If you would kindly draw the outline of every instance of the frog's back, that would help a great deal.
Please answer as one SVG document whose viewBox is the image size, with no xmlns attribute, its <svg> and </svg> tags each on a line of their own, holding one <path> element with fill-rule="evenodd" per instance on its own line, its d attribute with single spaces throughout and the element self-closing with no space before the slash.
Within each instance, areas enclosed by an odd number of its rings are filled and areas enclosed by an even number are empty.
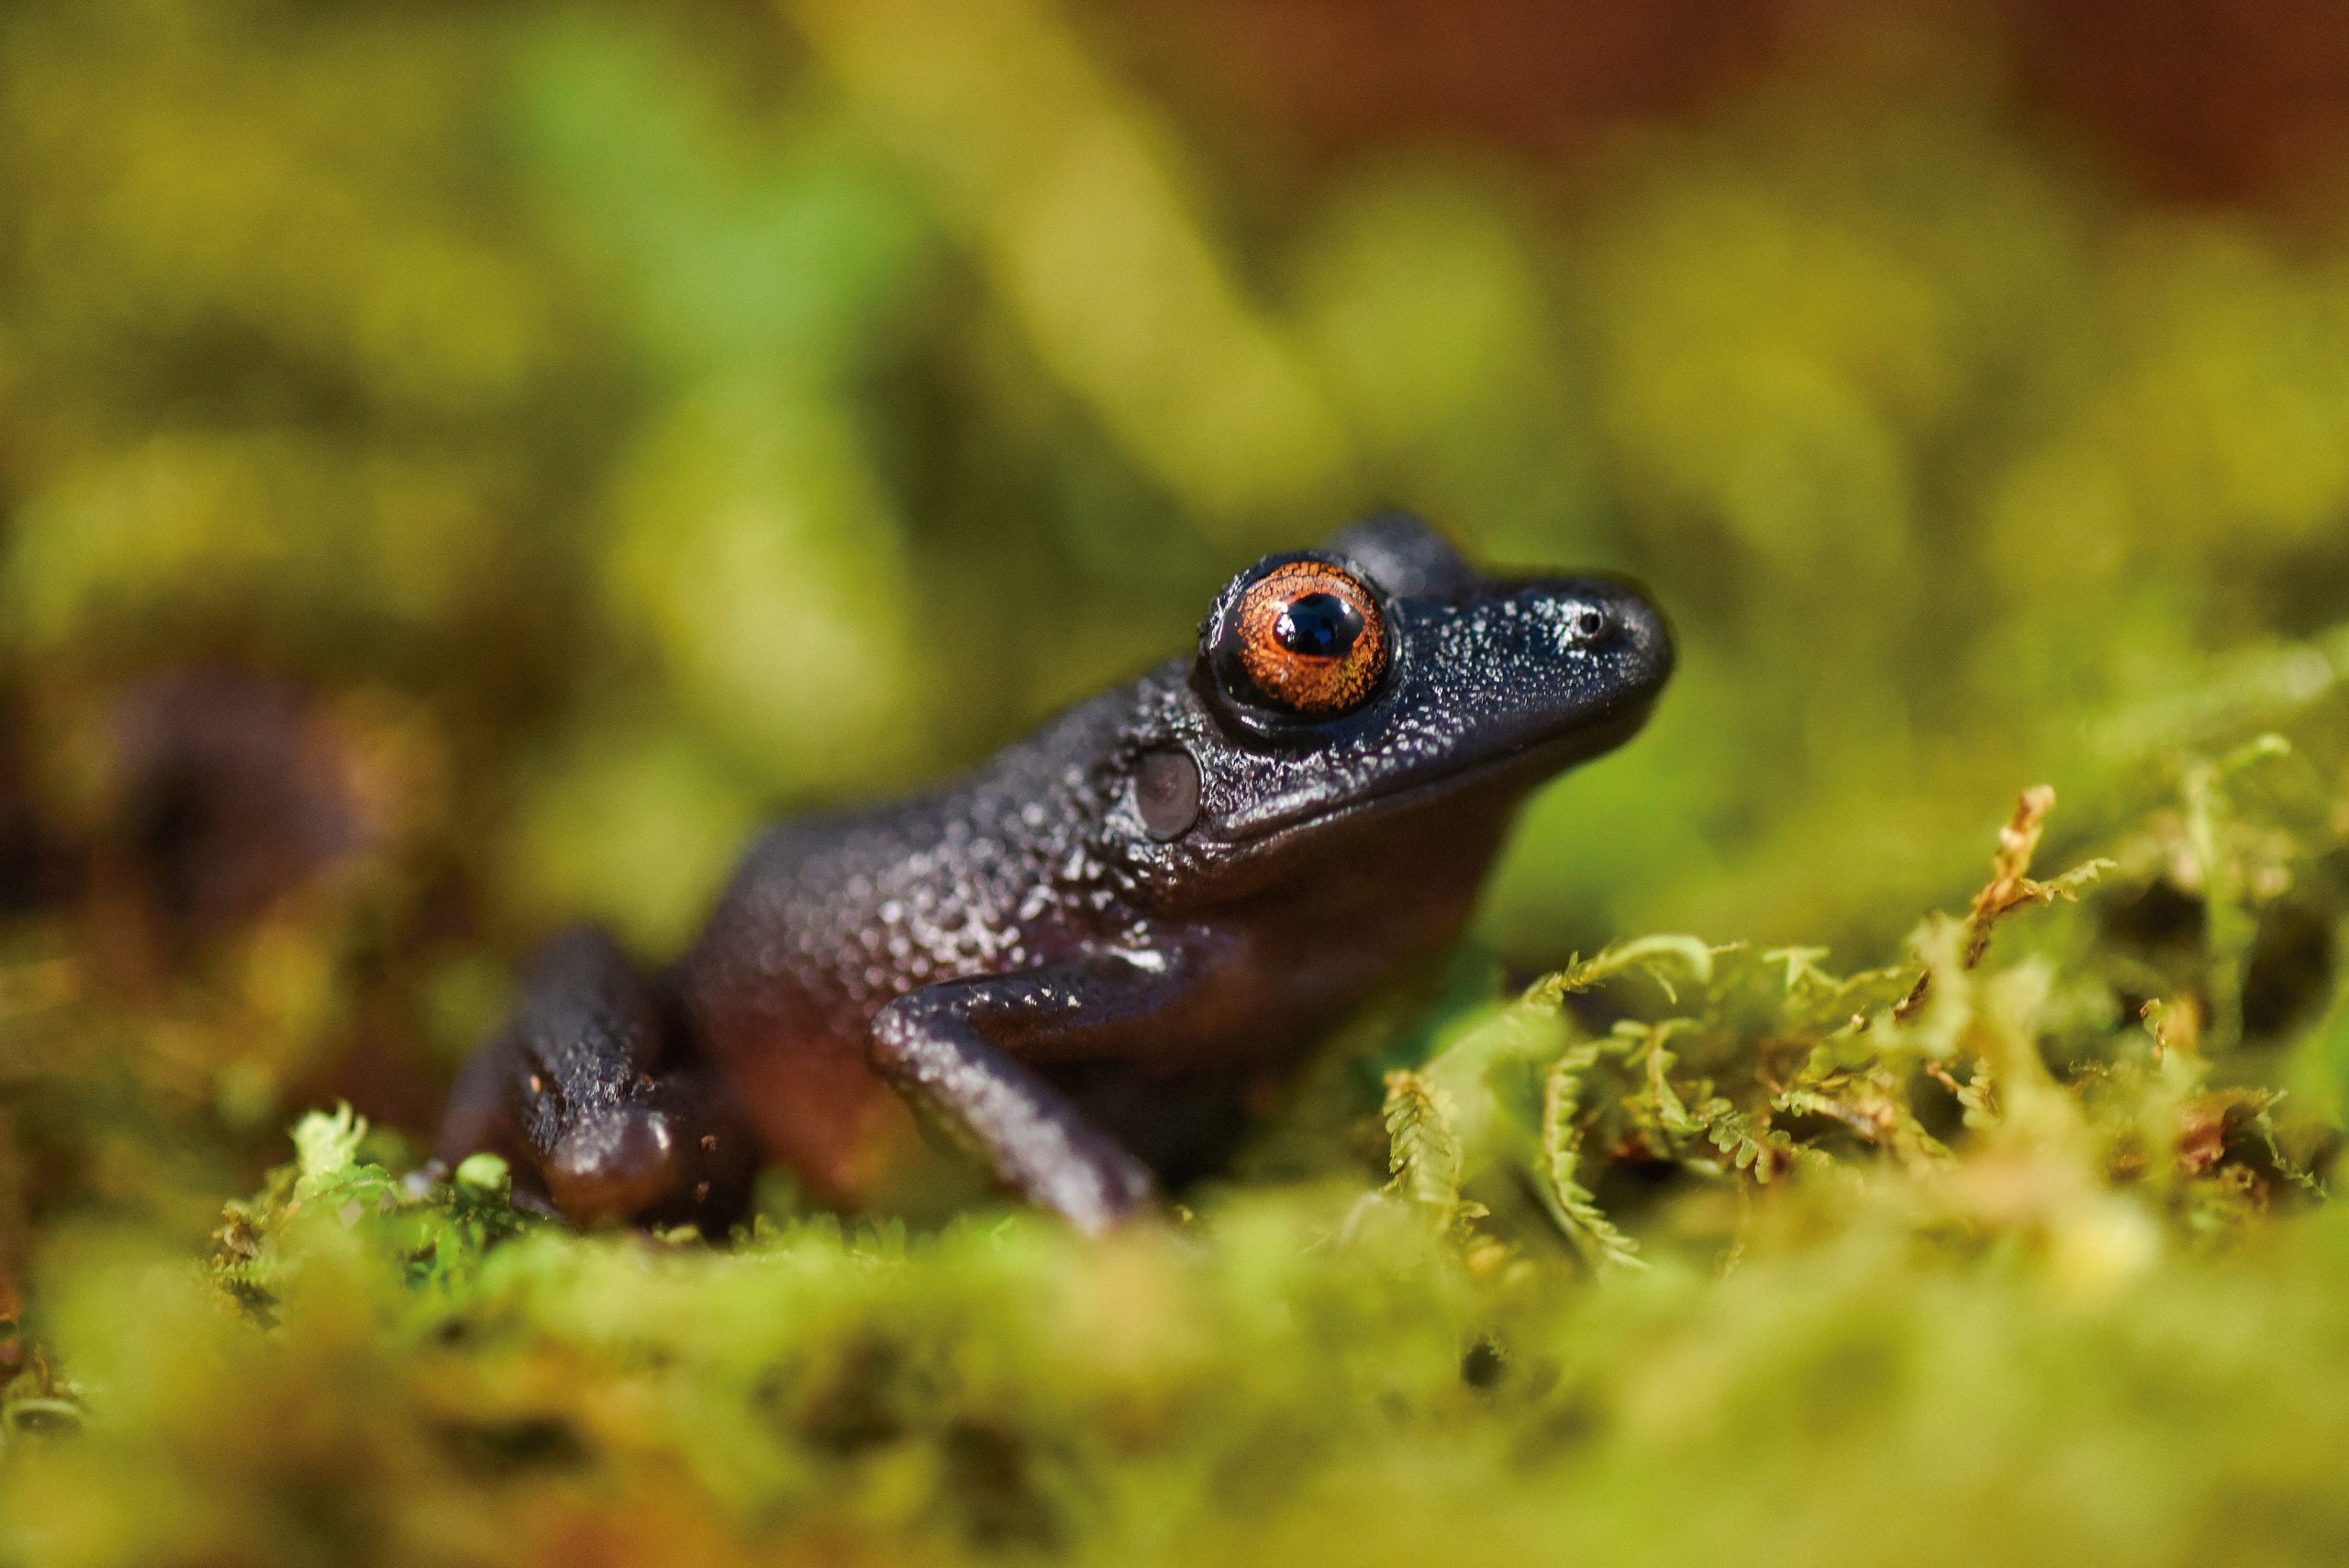
<svg viewBox="0 0 2349 1568">
<path fill-rule="evenodd" d="M 863 1195 L 898 1162 L 913 1129 L 897 1098 L 867 1066 L 866 1043 L 874 1016 L 896 996 L 941 981 L 1007 973 L 1047 961 L 1122 917 L 1111 869 L 1099 862 L 1094 830 L 1107 804 L 1107 764 L 1130 699 L 1115 692 L 1083 705 L 951 785 L 893 803 L 786 819 L 765 828 L 746 852 L 700 935 L 674 970 L 674 988 L 688 1029 L 750 1117 L 769 1151 L 836 1202 Z"/>
</svg>

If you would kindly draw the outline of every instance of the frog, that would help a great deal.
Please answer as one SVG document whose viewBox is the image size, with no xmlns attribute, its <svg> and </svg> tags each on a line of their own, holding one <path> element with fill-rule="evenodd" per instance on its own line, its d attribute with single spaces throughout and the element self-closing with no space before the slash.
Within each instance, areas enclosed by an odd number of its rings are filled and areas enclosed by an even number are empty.
<svg viewBox="0 0 2349 1568">
<path fill-rule="evenodd" d="M 1666 618 L 1639 585 L 1620 576 L 1487 573 L 1419 515 L 1391 509 L 1341 528 L 1319 548 L 1270 554 L 1237 573 L 1212 600 L 1194 648 L 1064 711 L 959 778 L 898 800 L 784 818 L 758 831 L 682 957 L 649 971 L 594 925 L 559 931 L 523 969 L 510 1018 L 459 1073 L 436 1146 L 444 1163 L 486 1151 L 507 1162 L 518 1195 L 577 1224 L 720 1227 L 740 1217 L 759 1172 L 779 1166 L 816 1202 L 854 1210 L 921 1146 L 957 1148 L 1004 1192 L 1095 1236 L 1165 1207 L 1166 1195 L 1225 1167 L 1255 1113 L 1340 1023 L 1392 978 L 1436 962 L 1461 939 L 1516 816 L 1538 787 L 1629 740 L 1647 721 L 1675 667 Z"/>
</svg>

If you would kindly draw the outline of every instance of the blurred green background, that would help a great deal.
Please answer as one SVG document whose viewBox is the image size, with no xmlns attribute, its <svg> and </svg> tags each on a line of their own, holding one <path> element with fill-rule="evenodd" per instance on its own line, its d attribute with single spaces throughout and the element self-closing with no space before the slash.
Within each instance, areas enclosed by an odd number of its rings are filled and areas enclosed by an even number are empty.
<svg viewBox="0 0 2349 1568">
<path fill-rule="evenodd" d="M 1165 1561 L 1774 1562 L 2337 1562 L 2349 1520 L 2349 1218 L 2312 1197 L 2340 1176 L 2349 1046 L 2349 8 L 2249 0 L 0 0 L 0 1558 L 67 1563 Z M 1390 502 L 1418 506 L 1488 560 L 1638 573 L 1675 617 L 1682 670 L 1649 732 L 1533 804 L 1450 985 L 1350 1030 L 1220 1193 L 1096 1245 L 1031 1216 L 838 1223 L 775 1194 L 737 1247 L 523 1228 L 494 1184 L 399 1184 L 456 1065 L 501 1017 L 514 959 L 559 922 L 602 918 L 650 961 L 673 953 L 762 816 L 920 785 L 1184 645 L 1231 572 Z M 2057 788 L 2040 873 L 2116 860 L 2081 906 L 2022 915 L 1978 971 L 1926 910 L 1962 908 L 2022 786 Z M 1658 931 L 1623 962 L 1572 1010 L 1494 1006 L 1497 982 Z"/>
<path fill-rule="evenodd" d="M 692 0 L 679 4 L 20 0 L 0 12 L 0 871 L 9 1031 L 0 1263 L 55 1209 L 95 1203 L 201 1226 L 276 1152 L 288 1117 L 336 1095 L 414 1129 L 499 1009 L 510 958 L 556 921 L 595 915 L 653 957 L 675 949 L 759 816 L 925 782 L 1186 643 L 1216 586 L 1259 551 L 1306 544 L 1377 503 L 1414 505 L 1489 559 L 1637 573 L 1676 617 L 1684 671 L 1648 736 L 1535 804 L 1481 916 L 1480 940 L 1528 970 L 1631 929 L 1835 942 L 1842 963 L 1886 962 L 1916 909 L 1963 895 L 2018 786 L 2044 777 L 2089 804 L 2143 788 L 2170 695 L 2225 655 L 2327 628 L 2349 598 L 2349 39 L 2336 15 L 2210 0 L 1936 8 L 1737 0 L 1046 5 L 1031 0 Z"/>
</svg>

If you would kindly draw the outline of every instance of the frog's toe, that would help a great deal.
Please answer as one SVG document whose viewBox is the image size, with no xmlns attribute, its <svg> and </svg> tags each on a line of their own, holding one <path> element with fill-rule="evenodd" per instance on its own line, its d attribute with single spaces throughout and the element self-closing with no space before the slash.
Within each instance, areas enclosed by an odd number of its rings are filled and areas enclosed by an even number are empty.
<svg viewBox="0 0 2349 1568">
<path fill-rule="evenodd" d="M 580 1122 L 555 1143 L 542 1170 L 550 1195 L 565 1217 L 583 1226 L 608 1219 L 629 1219 L 649 1209 L 672 1195 L 680 1178 L 680 1140 L 669 1116 L 644 1106 L 624 1106 Z"/>
</svg>

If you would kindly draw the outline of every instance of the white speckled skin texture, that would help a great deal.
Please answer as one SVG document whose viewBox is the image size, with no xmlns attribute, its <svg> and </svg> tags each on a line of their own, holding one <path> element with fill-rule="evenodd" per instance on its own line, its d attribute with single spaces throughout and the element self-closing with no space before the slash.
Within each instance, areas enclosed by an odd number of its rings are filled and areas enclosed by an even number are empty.
<svg viewBox="0 0 2349 1568">
<path fill-rule="evenodd" d="M 562 974 L 527 984 L 521 1016 L 471 1073 L 452 1110 L 443 1152 L 496 1146 L 589 1196 L 565 1212 L 720 1215 L 755 1159 L 782 1161 L 828 1199 L 857 1202 L 906 1144 L 909 1103 L 1016 1192 L 1095 1230 L 1147 1204 L 1159 1180 L 1186 1180 L 1226 1151 L 1246 1098 L 1381 979 L 1454 940 L 1516 806 L 1540 782 L 1633 734 L 1669 675 L 1673 655 L 1662 618 L 1634 588 L 1607 579 L 1486 578 L 1416 518 L 1391 513 L 1342 533 L 1323 551 L 1262 562 L 1237 578 L 1208 617 L 1198 651 L 1072 709 L 955 784 L 899 803 L 778 824 L 755 840 L 698 940 L 670 973 L 647 984 L 573 953 Z M 1361 706 L 1331 718 L 1269 708 L 1230 680 L 1230 606 L 1257 574 L 1297 558 L 1334 562 L 1379 595 L 1389 643 L 1384 678 Z M 699 1106 L 697 1123 L 627 1128 L 645 1171 L 602 1183 L 548 1166 L 555 1149 L 623 1148 L 618 1131 L 581 1134 L 582 1118 L 652 1115 L 662 1104 Z M 1145 825 L 1136 789 L 1149 759 L 1185 787 Z M 655 1147 L 686 1151 L 666 1175 L 648 1165 Z M 583 1022 L 580 996 L 605 996 L 596 1021 Z M 695 1164 L 716 1143 L 722 1176 Z"/>
</svg>

